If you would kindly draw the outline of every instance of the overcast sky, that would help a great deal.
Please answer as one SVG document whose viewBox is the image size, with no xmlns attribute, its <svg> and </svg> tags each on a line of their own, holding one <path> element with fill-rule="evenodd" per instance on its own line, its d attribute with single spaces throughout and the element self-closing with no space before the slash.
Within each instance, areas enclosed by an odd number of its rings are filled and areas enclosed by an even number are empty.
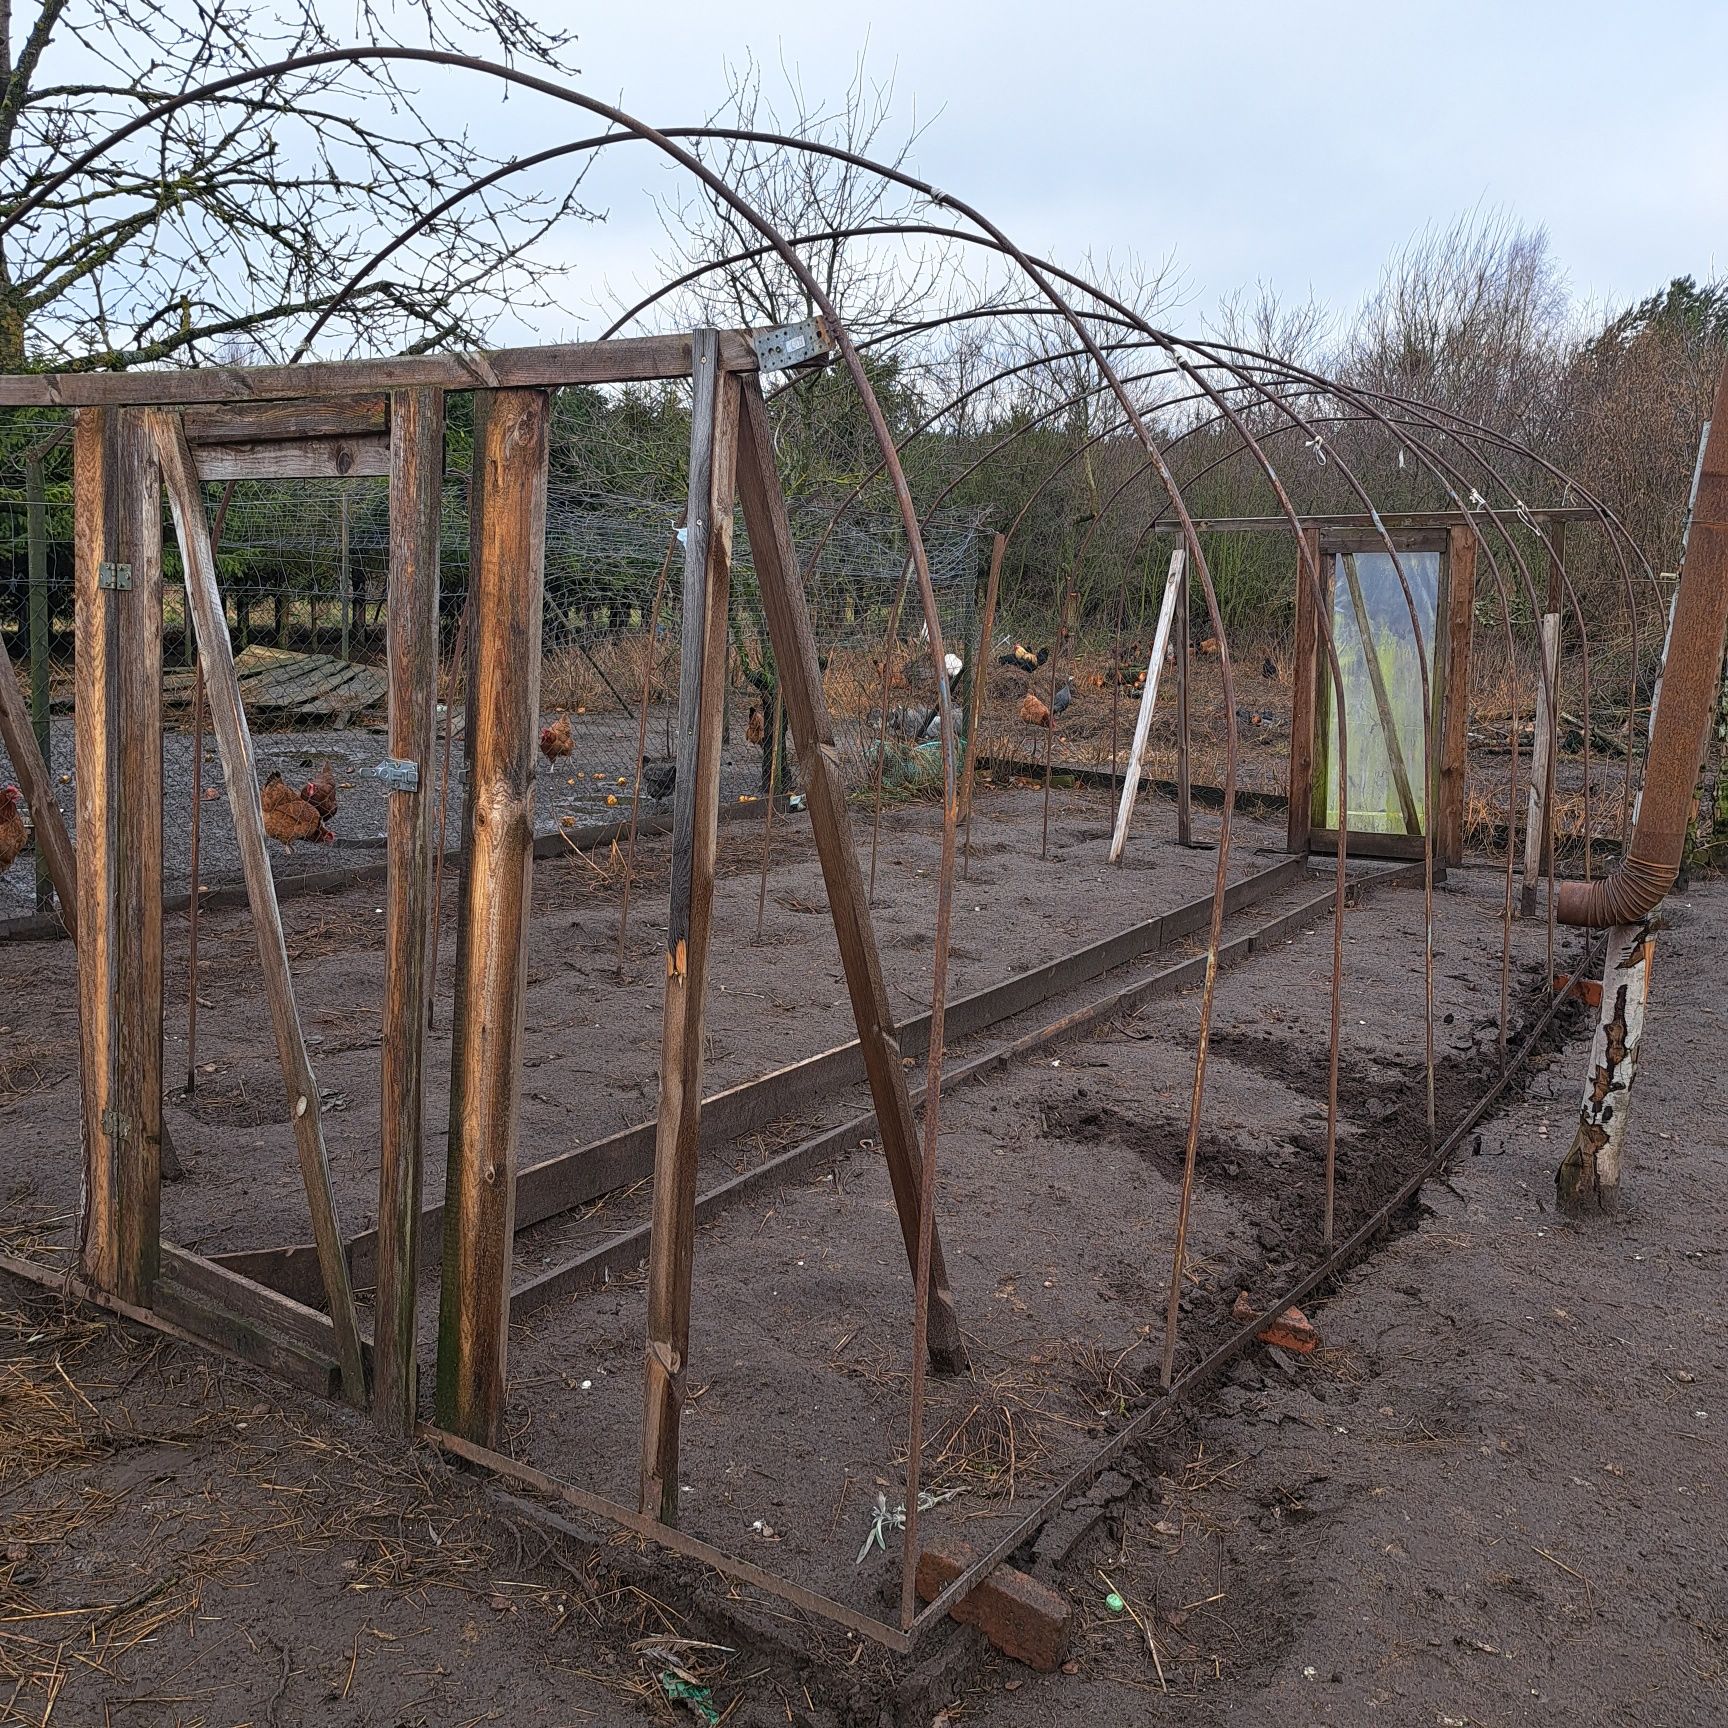
<svg viewBox="0 0 1728 1728">
<path fill-rule="evenodd" d="M 1419 230 L 1479 206 L 1503 208 L 1523 224 L 1545 226 L 1576 299 L 1618 307 L 1680 275 L 1728 270 L 1728 0 L 1658 0 L 1647 5 L 1409 0 L 1212 0 L 1205 4 L 947 4 L 893 0 L 862 9 L 760 0 L 574 5 L 565 0 L 518 0 L 531 13 L 577 27 L 581 87 L 662 125 L 701 119 L 724 94 L 723 62 L 751 50 L 772 74 L 779 60 L 797 68 L 812 95 L 838 93 L 867 41 L 872 71 L 895 80 L 898 104 L 931 122 L 915 164 L 929 179 L 980 206 L 1026 247 L 1066 260 L 1124 245 L 1150 260 L 1172 255 L 1186 279 L 1187 309 L 1169 321 L 1198 326 L 1221 294 L 1265 279 L 1287 300 L 1313 294 L 1344 311 L 1371 288 L 1386 257 Z M 642 153 L 599 185 L 612 214 L 605 230 L 575 230 L 567 244 L 583 265 L 578 299 L 594 293 L 600 275 L 628 288 L 656 234 L 652 212 L 636 188 L 667 182 Z M 547 143 L 545 110 L 517 99 L 502 107 L 465 95 L 476 141 L 523 152 Z M 545 334 L 575 334 L 589 316 L 541 321 Z"/>
</svg>

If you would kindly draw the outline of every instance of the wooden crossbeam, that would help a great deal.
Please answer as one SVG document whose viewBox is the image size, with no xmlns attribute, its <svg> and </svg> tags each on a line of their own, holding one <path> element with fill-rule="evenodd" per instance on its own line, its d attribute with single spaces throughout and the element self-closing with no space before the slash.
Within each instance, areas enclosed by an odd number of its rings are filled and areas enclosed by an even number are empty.
<svg viewBox="0 0 1728 1728">
<path fill-rule="evenodd" d="M 154 408 L 145 414 L 166 487 L 186 575 L 186 589 L 206 680 L 212 724 L 224 770 L 235 836 L 258 942 L 260 969 L 285 1084 L 299 1161 L 343 1373 L 343 1395 L 352 1403 L 363 1404 L 366 1392 L 359 1326 L 321 1126 L 319 1093 L 301 1028 L 266 841 L 251 738 L 236 676 L 198 473 L 178 415 Z M 153 656 L 147 671 L 154 684 L 159 660 Z"/>
<path fill-rule="evenodd" d="M 921 1154 L 901 1051 L 847 813 L 845 781 L 823 692 L 822 675 L 776 467 L 765 405 L 754 378 L 740 380 L 739 488 L 764 612 L 782 684 L 815 837 L 908 1258 L 915 1270 L 919 1243 Z M 932 1364 L 943 1373 L 964 1370 L 966 1357 L 948 1283 L 939 1232 L 932 1231 L 928 1350 Z"/>
<path fill-rule="evenodd" d="M 691 339 L 683 333 L 500 350 L 426 354 L 377 359 L 260 366 L 221 366 L 116 372 L 0 375 L 0 406 L 190 405 L 294 400 L 428 387 L 462 391 L 590 385 L 687 377 L 691 372 Z M 758 361 L 749 335 L 729 330 L 719 336 L 720 363 L 728 370 L 754 370 Z"/>
</svg>

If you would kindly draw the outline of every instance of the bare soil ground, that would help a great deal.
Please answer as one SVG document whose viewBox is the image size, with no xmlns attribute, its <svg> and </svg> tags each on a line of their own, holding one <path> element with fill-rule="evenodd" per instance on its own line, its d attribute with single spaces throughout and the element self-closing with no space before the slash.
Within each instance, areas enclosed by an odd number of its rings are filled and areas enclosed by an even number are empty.
<svg viewBox="0 0 1728 1728">
<path fill-rule="evenodd" d="M 1038 1681 L 955 1630 L 907 1664 L 726 1596 L 604 1534 L 553 1544 L 496 1494 L 424 1457 L 382 1455 L 362 1422 L 188 1348 L 89 1321 L 11 1283 L 0 1488 L 7 1509 L 0 1666 L 16 1720 L 85 1722 L 613 1722 L 672 1712 L 657 1690 L 672 1636 L 731 1647 L 672 1649 L 734 1721 L 1209 1721 L 1706 1722 L 1722 1696 L 1721 1452 L 1706 1416 L 1728 1370 L 1705 1279 L 1723 1180 L 1706 1105 L 1707 980 L 1728 924 L 1719 893 L 1685 908 L 1659 982 L 1630 1214 L 1586 1229 L 1559 1225 L 1544 1209 L 1584 1058 L 1575 1040 L 1497 1120 L 1403 1233 L 1317 1309 L 1326 1348 L 1294 1366 L 1258 1356 L 1101 1483 L 1098 1529 L 1053 1570 L 1081 1611 L 1074 1674 Z M 949 1491 L 925 1527 L 986 1542 L 1154 1390 L 1197 1001 L 1186 993 L 945 1099 L 940 1212 L 973 1375 L 932 1385 L 927 1476 Z M 877 1613 L 892 1603 L 893 1566 L 861 1551 L 879 1492 L 896 1504 L 903 1453 L 910 1291 L 878 1155 L 860 1148 L 699 1234 L 685 1527 Z M 1222 977 L 1179 1363 L 1221 1336 L 1238 1289 L 1270 1295 L 1317 1258 L 1330 920 Z M 615 885 L 581 858 L 538 867 L 524 1163 L 652 1111 L 663 861 L 653 848 L 625 982 L 614 975 Z M 1049 861 L 1037 860 L 1035 798 L 994 794 L 979 807 L 972 894 L 960 894 L 955 989 L 973 988 L 1206 891 L 1213 856 L 1149 845 L 1127 872 L 1103 868 L 1104 798 L 1061 794 Z M 210 917 L 209 1076 L 171 1115 L 193 1174 L 164 1193 L 166 1233 L 206 1249 L 305 1235 L 242 917 Z M 731 830 L 708 1089 L 835 1043 L 847 1033 L 837 962 L 804 829 L 786 827 L 769 884 L 766 944 L 755 947 L 753 845 Z M 1346 1231 L 1425 1158 L 1419 890 L 1369 897 L 1348 919 L 1339 1219 Z M 512 1329 L 511 1450 L 581 1485 L 634 1498 L 642 1290 L 630 1279 L 547 1307 Z M 76 1081 L 67 948 L 0 948 L 8 1033 L 0 1145 L 11 1239 L 49 1246 L 74 1201 Z M 321 1084 L 346 1104 L 329 1117 L 348 1228 L 370 1221 L 379 923 L 354 892 L 285 908 Z M 1485 1088 L 1495 1056 L 1501 877 L 1466 868 L 1435 897 L 1439 1131 Z M 878 919 L 898 1007 L 911 1013 L 927 995 L 935 813 L 914 804 L 884 822 Z M 1540 926 L 1518 930 L 1513 1013 L 1532 1011 L 1547 949 Z M 583 1241 L 568 1219 L 518 1240 L 518 1276 Z M 438 1047 L 428 1085 L 435 1171 L 446 1052 Z M 1232 874 L 1269 864 L 1245 828 Z M 1167 836 L 1169 807 L 1153 803 L 1145 826 Z M 818 1097 L 810 1122 L 857 1106 Z M 613 1228 L 639 1202 L 610 1195 Z M 1104 1608 L 1114 1586 L 1140 1619 Z"/>
</svg>

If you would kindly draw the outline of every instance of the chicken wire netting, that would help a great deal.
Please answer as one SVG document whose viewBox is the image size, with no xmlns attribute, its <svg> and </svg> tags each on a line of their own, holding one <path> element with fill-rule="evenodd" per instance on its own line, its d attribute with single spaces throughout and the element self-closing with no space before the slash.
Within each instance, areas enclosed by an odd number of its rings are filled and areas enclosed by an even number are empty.
<svg viewBox="0 0 1728 1728">
<path fill-rule="evenodd" d="M 537 828 L 587 835 L 629 815 L 646 686 L 644 817 L 667 819 L 678 694 L 687 412 L 671 391 L 653 416 L 628 397 L 597 442 L 592 403 L 556 419 L 548 489 L 541 685 L 541 723 L 568 732 L 569 753 L 537 761 Z M 237 483 L 222 509 L 223 487 L 206 488 L 212 517 L 220 516 L 218 574 L 261 778 L 275 769 L 299 786 L 329 760 L 340 792 L 333 844 L 272 851 L 279 874 L 322 873 L 380 859 L 388 798 L 374 770 L 388 753 L 384 728 L 389 520 L 385 478 Z M 826 466 L 804 449 L 796 459 L 787 501 L 842 765 L 854 790 L 872 784 L 879 738 L 887 736 L 883 775 L 891 794 L 926 792 L 939 777 L 933 668 L 900 518 L 862 460 Z M 44 452 L 32 583 L 30 481 L 20 456 L 5 468 L 0 522 L 0 637 L 31 703 L 67 826 L 74 810 L 71 452 L 64 441 Z M 165 513 L 163 627 L 165 877 L 171 894 L 189 883 L 191 811 L 198 804 L 200 881 L 207 887 L 236 880 L 240 871 L 209 722 L 194 762 L 195 651 L 171 524 Z M 773 732 L 777 678 L 741 513 L 735 531 L 721 792 L 723 803 L 755 802 L 770 784 L 795 792 L 798 768 L 785 733 L 777 771 Z M 441 542 L 438 762 L 448 844 L 455 845 L 463 794 L 462 655 L 469 580 L 468 449 L 454 396 Z M 945 641 L 960 660 L 970 657 L 991 537 L 982 510 L 953 507 L 933 510 L 923 529 Z M 46 902 L 27 859 L 0 879 L 0 920 Z M 0 778 L 17 777 L 0 750 Z"/>
</svg>

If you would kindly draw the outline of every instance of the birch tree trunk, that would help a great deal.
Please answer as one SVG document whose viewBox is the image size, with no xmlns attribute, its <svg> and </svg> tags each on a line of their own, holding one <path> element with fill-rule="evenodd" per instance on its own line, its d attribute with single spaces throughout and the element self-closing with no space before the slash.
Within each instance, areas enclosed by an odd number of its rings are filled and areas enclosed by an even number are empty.
<svg viewBox="0 0 1728 1728">
<path fill-rule="evenodd" d="M 1602 1001 L 1576 1134 L 1555 1175 L 1560 1208 L 1575 1215 L 1610 1210 L 1618 1203 L 1621 1163 L 1631 1087 L 1635 1078 L 1645 1020 L 1657 918 L 1653 916 L 1638 924 L 1614 926 L 1609 933 L 1604 970 Z"/>
</svg>

